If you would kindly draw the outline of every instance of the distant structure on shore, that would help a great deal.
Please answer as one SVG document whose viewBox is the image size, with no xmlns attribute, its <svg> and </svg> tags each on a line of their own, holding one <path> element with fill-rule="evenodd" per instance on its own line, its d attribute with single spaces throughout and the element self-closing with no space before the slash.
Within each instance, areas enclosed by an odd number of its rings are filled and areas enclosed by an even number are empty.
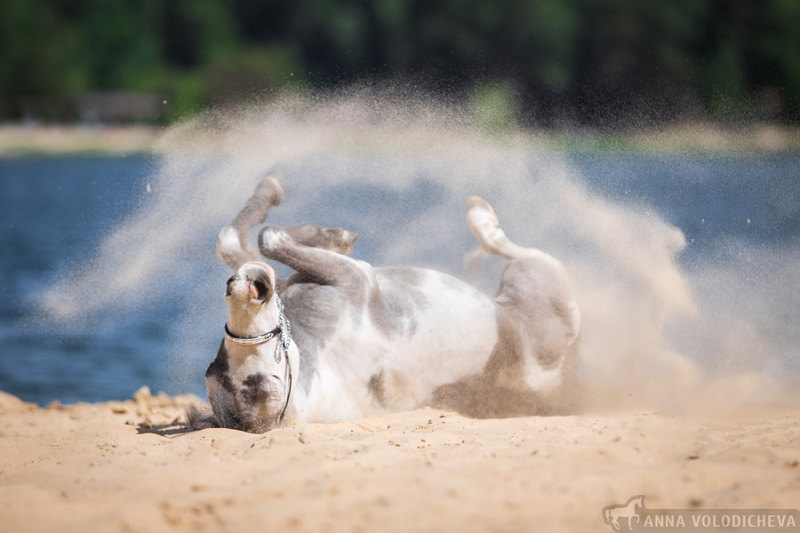
<svg viewBox="0 0 800 533">
<path fill-rule="evenodd" d="M 122 91 L 106 91 L 104 92 L 88 92 L 78 98 L 77 105 L 77 114 L 80 121 L 88 123 L 110 123 L 145 121 L 155 121 L 161 118 L 163 114 L 163 97 L 155 93 Z"/>
</svg>

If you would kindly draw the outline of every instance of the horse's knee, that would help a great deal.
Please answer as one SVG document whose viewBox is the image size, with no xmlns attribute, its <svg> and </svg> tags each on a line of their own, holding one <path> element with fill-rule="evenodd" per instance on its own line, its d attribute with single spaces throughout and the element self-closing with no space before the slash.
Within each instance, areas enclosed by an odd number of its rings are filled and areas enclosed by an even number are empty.
<svg viewBox="0 0 800 533">
<path fill-rule="evenodd" d="M 243 245 L 240 240 L 239 234 L 233 226 L 226 226 L 219 232 L 216 246 L 218 257 L 235 270 L 242 264 L 254 258 Z"/>
<path fill-rule="evenodd" d="M 296 243 L 304 245 L 329 250 L 344 255 L 348 255 L 352 249 L 358 237 L 358 234 L 339 228 L 322 228 L 310 223 L 300 225 L 284 229 L 286 232 Z"/>
<path fill-rule="evenodd" d="M 291 239 L 287 234 L 283 228 L 272 226 L 266 226 L 260 232 L 258 238 L 258 246 L 260 251 L 265 257 L 270 258 L 281 251 Z"/>
</svg>

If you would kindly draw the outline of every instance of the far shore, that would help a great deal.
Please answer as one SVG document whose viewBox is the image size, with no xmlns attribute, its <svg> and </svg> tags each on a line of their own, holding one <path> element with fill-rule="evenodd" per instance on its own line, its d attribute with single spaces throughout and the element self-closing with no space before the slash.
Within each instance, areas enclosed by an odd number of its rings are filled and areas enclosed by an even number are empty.
<svg viewBox="0 0 800 533">
<path fill-rule="evenodd" d="M 800 127 L 766 123 L 757 123 L 736 127 L 699 122 L 690 122 L 650 129 L 633 129 L 614 132 L 589 130 L 525 130 L 535 146 L 556 151 L 579 151 L 583 150 L 648 152 L 753 153 L 800 152 Z M 51 155 L 81 155 L 85 154 L 108 155 L 158 152 L 157 140 L 169 128 L 149 125 L 28 124 L 0 123 L 0 157 Z"/>
<path fill-rule="evenodd" d="M 7 157 L 33 155 L 119 154 L 135 152 L 151 152 L 155 142 L 164 130 L 155 126 L 107 125 L 53 125 L 1 124 L 0 129 L 0 157 Z"/>
</svg>

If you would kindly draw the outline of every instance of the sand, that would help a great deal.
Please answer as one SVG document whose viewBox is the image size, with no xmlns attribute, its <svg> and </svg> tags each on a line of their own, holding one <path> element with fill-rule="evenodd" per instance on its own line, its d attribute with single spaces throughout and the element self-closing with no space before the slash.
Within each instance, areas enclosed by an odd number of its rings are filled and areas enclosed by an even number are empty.
<svg viewBox="0 0 800 533">
<path fill-rule="evenodd" d="M 200 400 L 191 396 L 173 398 L 141 389 L 131 401 L 40 408 L 0 392 L 0 530 L 62 532 L 201 531 L 613 531 L 603 522 L 602 507 L 627 502 L 633 495 L 644 494 L 647 508 L 797 508 L 800 504 L 800 407 L 773 405 L 738 409 L 721 414 L 671 414 L 655 412 L 585 413 L 569 416 L 476 420 L 445 411 L 424 409 L 335 424 L 299 424 L 256 435 L 221 429 L 188 432 L 181 424 L 184 407 Z"/>
</svg>

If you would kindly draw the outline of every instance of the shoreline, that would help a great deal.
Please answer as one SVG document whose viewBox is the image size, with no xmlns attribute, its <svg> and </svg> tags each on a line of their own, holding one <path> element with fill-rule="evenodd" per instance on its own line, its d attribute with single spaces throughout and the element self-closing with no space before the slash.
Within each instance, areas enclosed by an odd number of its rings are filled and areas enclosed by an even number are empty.
<svg viewBox="0 0 800 533">
<path fill-rule="evenodd" d="M 164 129 L 150 126 L 129 126 L 107 125 L 90 126 L 84 125 L 16 125 L 2 124 L 0 128 L 0 158 L 7 158 L 33 156 L 82 155 L 117 155 L 131 153 L 149 153 Z"/>
<path fill-rule="evenodd" d="M 678 415 L 655 411 L 589 412 L 572 416 L 472 419 L 447 411 L 429 408 L 371 416 L 362 420 L 329 424 L 299 423 L 257 435 L 219 428 L 188 432 L 180 425 L 185 407 L 200 400 L 194 396 L 153 395 L 144 387 L 129 401 L 40 408 L 0 392 L 0 522 L 10 531 L 163 531 L 178 532 L 227 530 L 362 531 L 613 531 L 603 520 L 603 509 L 643 494 L 647 509 L 795 509 L 800 498 L 800 406 L 752 406 L 742 410 Z"/>
<path fill-rule="evenodd" d="M 612 132 L 602 132 L 590 130 L 570 131 L 542 130 L 524 130 L 517 132 L 530 139 L 535 146 L 558 152 L 590 151 L 662 153 L 761 153 L 800 152 L 800 128 L 768 123 L 755 123 L 736 128 L 722 126 L 710 123 L 681 123 L 659 128 Z M 31 156 L 112 155 L 135 153 L 157 153 L 158 139 L 170 128 L 144 125 L 52 125 L 0 124 L 0 158 L 7 158 Z"/>
</svg>

